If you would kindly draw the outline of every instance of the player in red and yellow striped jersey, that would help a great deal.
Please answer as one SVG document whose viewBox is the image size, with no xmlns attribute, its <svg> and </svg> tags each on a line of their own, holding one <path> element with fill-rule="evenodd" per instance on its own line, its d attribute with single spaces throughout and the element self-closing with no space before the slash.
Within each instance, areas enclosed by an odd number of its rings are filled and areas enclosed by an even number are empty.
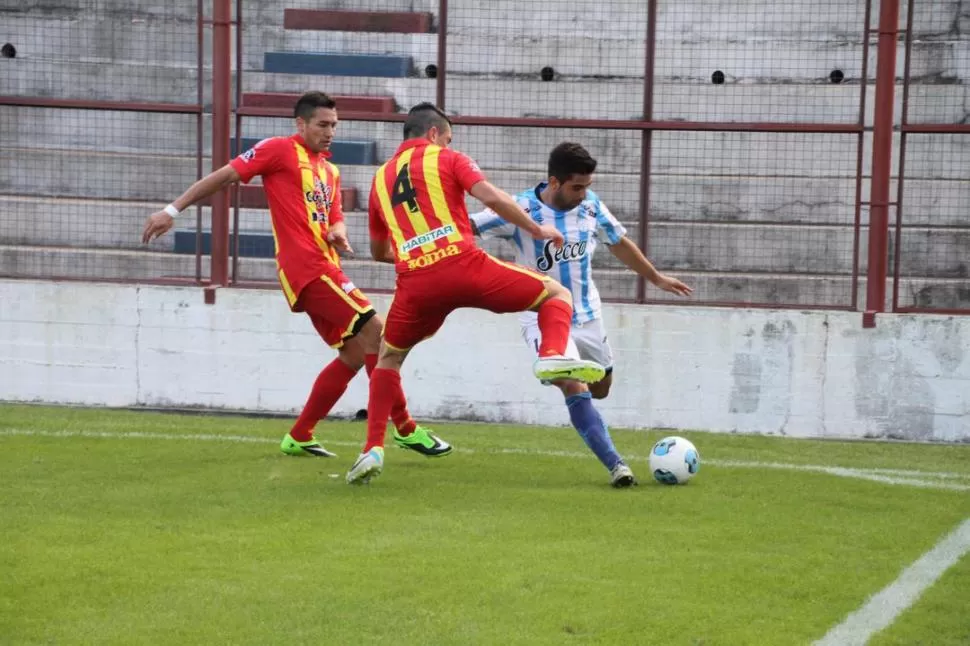
<svg viewBox="0 0 970 646">
<path fill-rule="evenodd" d="M 465 207 L 465 191 L 486 178 L 468 156 L 419 138 L 405 141 L 391 160 L 380 168 L 373 183 L 369 206 L 369 216 L 372 239 L 389 242 L 398 273 L 427 268 L 445 259 L 477 249 Z"/>
<path fill-rule="evenodd" d="M 347 475 L 348 483 L 367 482 L 383 470 L 383 445 L 391 402 L 404 398 L 399 371 L 411 347 L 436 333 L 450 312 L 465 306 L 498 312 L 537 311 L 542 340 L 534 372 L 542 380 L 569 378 L 587 382 L 600 380 L 605 373 L 603 367 L 593 362 L 564 357 L 572 316 L 572 303 L 569 291 L 549 277 L 493 258 L 477 247 L 465 205 L 465 193 L 469 193 L 537 239 L 551 239 L 561 246 L 563 238 L 554 226 L 537 224 L 518 206 L 512 197 L 490 184 L 476 164 L 466 156 L 448 148 L 452 138 L 451 122 L 432 104 L 420 104 L 410 111 L 404 126 L 405 139 L 393 157 L 376 172 L 369 201 L 369 219 L 372 257 L 395 265 L 398 273 L 395 294 L 385 325 L 378 366 L 372 374 L 369 399 L 367 444 Z"/>
<path fill-rule="evenodd" d="M 336 102 L 325 93 L 311 92 L 300 97 L 294 109 L 297 133 L 291 136 L 268 138 L 196 183 L 167 208 L 149 217 L 142 237 L 146 243 L 170 229 L 178 212 L 232 183 L 261 176 L 270 209 L 279 281 L 292 312 L 306 312 L 319 335 L 338 352 L 338 357 L 322 370 L 315 382 L 302 413 L 281 444 L 282 452 L 293 455 L 333 456 L 313 437 L 314 426 L 329 413 L 359 369 L 366 365 L 369 373 L 376 367 L 382 324 L 368 299 L 341 270 L 339 251 L 352 252 L 342 212 L 340 170 L 328 160 L 337 122 Z M 430 456 L 446 455 L 452 448 L 410 418 L 403 395 L 393 403 L 397 443 Z"/>
</svg>

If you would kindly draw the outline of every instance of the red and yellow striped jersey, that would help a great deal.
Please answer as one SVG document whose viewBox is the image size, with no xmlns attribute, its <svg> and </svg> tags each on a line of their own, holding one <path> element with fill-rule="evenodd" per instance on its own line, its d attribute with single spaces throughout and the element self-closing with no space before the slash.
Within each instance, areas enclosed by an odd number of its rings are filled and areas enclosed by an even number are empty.
<svg viewBox="0 0 970 646">
<path fill-rule="evenodd" d="M 315 153 L 306 148 L 303 139 L 298 135 L 266 139 L 230 162 L 245 184 L 257 175 L 262 176 L 263 184 L 270 210 L 280 284 L 292 308 L 303 287 L 323 274 L 326 267 L 340 264 L 338 252 L 326 242 L 331 225 L 343 221 L 340 176 L 338 168 L 328 161 L 329 152 Z"/>
<path fill-rule="evenodd" d="M 427 268 L 476 246 L 465 204 L 465 193 L 485 177 L 476 164 L 464 154 L 432 144 L 425 138 L 405 140 L 390 160 L 379 168 L 374 179 L 369 200 L 369 227 L 372 240 L 391 240 L 398 272 Z"/>
</svg>

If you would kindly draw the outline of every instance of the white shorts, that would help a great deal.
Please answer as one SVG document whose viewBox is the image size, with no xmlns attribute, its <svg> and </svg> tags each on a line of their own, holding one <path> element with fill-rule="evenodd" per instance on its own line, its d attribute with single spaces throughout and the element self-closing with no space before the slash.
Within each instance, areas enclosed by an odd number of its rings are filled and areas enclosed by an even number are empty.
<svg viewBox="0 0 970 646">
<path fill-rule="evenodd" d="M 608 341 L 604 327 L 601 319 L 595 319 L 586 323 L 572 325 L 565 356 L 570 358 L 590 360 L 599 364 L 605 368 L 608 374 L 612 371 L 614 363 L 613 353 Z M 528 322 L 522 321 L 522 335 L 530 349 L 537 357 L 541 339 L 537 318 Z"/>
</svg>

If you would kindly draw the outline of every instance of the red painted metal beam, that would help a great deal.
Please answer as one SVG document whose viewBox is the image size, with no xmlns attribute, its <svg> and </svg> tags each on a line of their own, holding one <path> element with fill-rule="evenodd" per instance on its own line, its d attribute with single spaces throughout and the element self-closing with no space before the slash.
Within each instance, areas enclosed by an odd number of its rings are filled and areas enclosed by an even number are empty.
<svg viewBox="0 0 970 646">
<path fill-rule="evenodd" d="M 885 311 L 888 254 L 890 185 L 892 168 L 896 51 L 899 23 L 899 0 L 883 0 L 880 6 L 880 13 L 872 147 L 872 166 L 868 250 L 867 296 L 862 327 L 875 327 L 875 315 Z"/>
<path fill-rule="evenodd" d="M 378 113 L 395 113 L 397 108 L 394 98 L 389 96 L 330 95 L 336 100 L 339 111 Z M 288 111 L 288 116 L 292 116 L 293 107 L 301 95 L 300 93 L 249 92 L 242 95 L 241 105 L 245 107 L 274 108 Z"/>
<path fill-rule="evenodd" d="M 431 13 L 405 12 L 357 11 L 291 9 L 284 9 L 284 28 L 298 30 L 317 30 L 392 33 L 432 33 L 432 17 Z"/>
<path fill-rule="evenodd" d="M 232 117 L 231 85 L 232 73 L 232 51 L 231 28 L 232 0 L 213 0 L 212 50 L 212 170 L 216 170 L 229 163 L 230 143 L 230 125 Z M 211 283 L 215 286 L 227 286 L 229 282 L 229 191 L 226 187 L 212 196 L 211 239 Z"/>
<path fill-rule="evenodd" d="M 466 116 L 458 115 L 449 117 L 455 125 L 465 125 L 549 128 L 581 128 L 627 130 L 726 132 L 809 133 L 854 134 L 866 131 L 860 123 L 794 123 L 772 122 L 704 122 L 624 120 L 506 117 Z M 383 113 L 344 111 L 339 115 L 343 121 L 370 121 L 403 122 L 408 116 L 404 113 L 387 114 Z M 237 112 L 243 117 L 291 117 L 293 112 L 278 108 L 244 107 Z"/>
<path fill-rule="evenodd" d="M 151 102 L 137 102 L 77 99 L 62 99 L 46 97 L 14 96 L 0 95 L 0 105 L 45 108 L 59 108 L 122 111 L 168 113 L 197 114 L 202 113 L 202 106 L 198 104 L 182 104 Z"/>
</svg>

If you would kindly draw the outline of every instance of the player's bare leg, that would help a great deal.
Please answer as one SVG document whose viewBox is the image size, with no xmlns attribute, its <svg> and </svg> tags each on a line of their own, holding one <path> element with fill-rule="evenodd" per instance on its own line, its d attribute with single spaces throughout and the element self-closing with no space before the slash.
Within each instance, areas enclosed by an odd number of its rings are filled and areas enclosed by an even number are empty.
<svg viewBox="0 0 970 646">
<path fill-rule="evenodd" d="M 564 356 L 570 332 L 573 309 L 571 295 L 562 285 L 554 281 L 546 281 L 546 293 L 531 309 L 537 312 L 541 338 L 539 357 L 534 365 L 534 375 L 542 381 L 553 381 L 561 379 L 575 380 L 586 383 L 600 381 L 605 375 L 605 369 L 597 363 L 586 360 L 569 358 Z"/>
<path fill-rule="evenodd" d="M 613 372 L 608 372 L 604 378 L 599 381 L 588 384 L 592 398 L 598 400 L 607 398 L 611 389 L 613 378 Z"/>
<path fill-rule="evenodd" d="M 364 325 L 356 335 L 346 341 L 338 352 L 338 356 L 346 363 L 359 369 L 365 365 L 366 356 L 377 352 L 380 342 L 380 334 L 383 323 L 379 315 L 374 315 Z"/>
</svg>

